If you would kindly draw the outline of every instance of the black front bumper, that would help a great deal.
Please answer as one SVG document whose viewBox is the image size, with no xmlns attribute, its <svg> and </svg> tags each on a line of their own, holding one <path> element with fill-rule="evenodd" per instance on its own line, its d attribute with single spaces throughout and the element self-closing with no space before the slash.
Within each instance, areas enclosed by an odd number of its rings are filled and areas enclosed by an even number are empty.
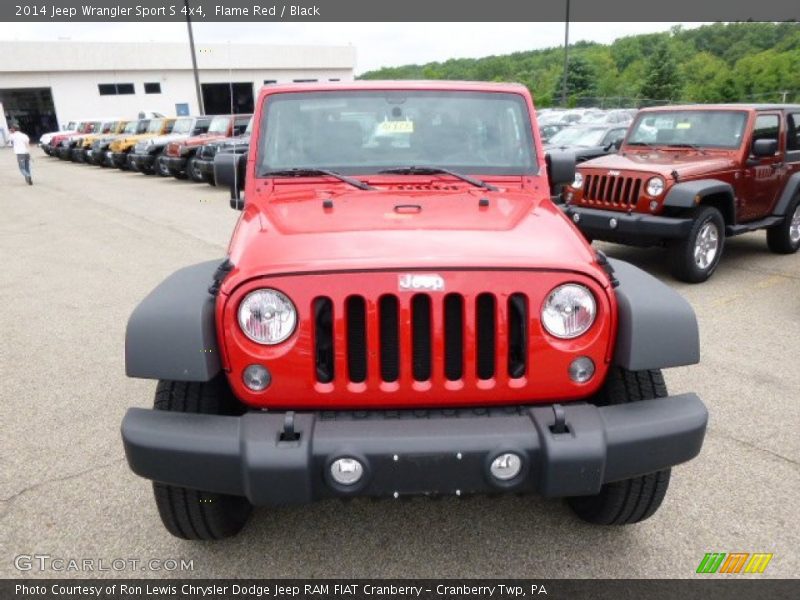
<svg viewBox="0 0 800 600">
<path fill-rule="evenodd" d="M 72 152 L 72 147 L 59 146 L 56 153 L 59 159 L 64 160 L 70 160 Z"/>
<path fill-rule="evenodd" d="M 110 157 L 110 164 L 115 167 L 122 169 L 129 168 L 128 164 L 129 156 L 129 152 L 111 152 Z"/>
<path fill-rule="evenodd" d="M 187 158 L 183 157 L 169 156 L 163 156 L 162 161 L 172 176 L 185 174 Z"/>
<path fill-rule="evenodd" d="M 203 176 L 207 181 L 213 181 L 214 177 L 214 163 L 213 159 L 208 159 L 196 158 L 196 165 L 198 170 Z"/>
<path fill-rule="evenodd" d="M 282 441 L 286 413 L 250 412 L 240 417 L 179 413 L 135 408 L 129 409 L 122 423 L 122 436 L 129 466 L 137 475 L 160 482 L 206 491 L 245 496 L 255 505 L 296 504 L 327 497 L 489 493 L 506 491 L 535 492 L 554 497 L 597 494 L 602 484 L 656 471 L 693 459 L 701 450 L 708 414 L 701 400 L 694 393 L 601 408 L 581 402 L 562 405 L 567 431 L 554 433 L 555 405 L 460 411 L 384 411 L 373 414 L 303 413 L 294 414 L 295 441 Z M 336 483 L 329 476 L 330 463 L 341 457 L 357 458 L 364 466 L 364 477 L 349 488 Z M 493 459 L 505 452 L 517 453 L 524 463 L 520 474 L 509 482 L 498 481 L 488 471 Z"/>
<path fill-rule="evenodd" d="M 144 171 L 152 171 L 155 162 L 156 155 L 147 153 L 145 154 L 139 154 L 133 153 L 130 157 L 133 169 L 141 172 Z"/>
<path fill-rule="evenodd" d="M 583 233 L 594 239 L 622 243 L 646 245 L 657 244 L 665 240 L 679 239 L 688 237 L 693 221 L 689 218 L 679 218 L 660 216 L 643 213 L 596 209 L 572 205 L 567 205 L 562 208 Z"/>
</svg>

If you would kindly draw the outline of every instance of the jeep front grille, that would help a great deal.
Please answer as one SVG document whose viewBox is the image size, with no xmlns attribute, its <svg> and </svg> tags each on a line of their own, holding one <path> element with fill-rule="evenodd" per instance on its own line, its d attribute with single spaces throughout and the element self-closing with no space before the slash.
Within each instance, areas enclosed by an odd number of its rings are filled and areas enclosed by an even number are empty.
<svg viewBox="0 0 800 600">
<path fill-rule="evenodd" d="M 583 190 L 584 190 L 583 198 L 589 204 L 598 204 L 628 208 L 635 208 L 642 188 L 643 178 L 608 175 L 600 175 L 590 174 L 585 177 Z"/>
<path fill-rule="evenodd" d="M 359 384 L 366 381 L 370 373 L 377 374 L 383 383 L 399 382 L 404 369 L 415 382 L 428 382 L 440 373 L 449 382 L 458 382 L 464 379 L 491 380 L 499 376 L 505 379 L 519 379 L 526 375 L 528 368 L 528 298 L 522 293 L 512 293 L 504 298 L 485 291 L 474 296 L 452 293 L 442 295 L 422 293 L 410 294 L 384 294 L 375 303 L 360 295 L 351 295 L 339 302 L 329 297 L 317 297 L 313 303 L 314 325 L 313 339 L 316 379 L 321 383 L 340 381 Z M 337 320 L 336 307 L 341 307 L 343 318 Z M 344 368 L 334 367 L 341 360 Z"/>
</svg>

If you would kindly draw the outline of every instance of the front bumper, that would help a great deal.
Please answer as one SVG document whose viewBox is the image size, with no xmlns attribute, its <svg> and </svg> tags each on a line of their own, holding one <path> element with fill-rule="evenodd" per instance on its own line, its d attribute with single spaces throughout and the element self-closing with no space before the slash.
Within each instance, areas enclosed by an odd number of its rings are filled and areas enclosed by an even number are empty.
<svg viewBox="0 0 800 600">
<path fill-rule="evenodd" d="M 255 505 L 297 504 L 332 496 L 383 496 L 521 492 L 535 492 L 554 497 L 598 494 L 602 484 L 656 471 L 693 459 L 701 449 L 707 422 L 707 411 L 701 400 L 692 393 L 627 404 L 601 407 L 579 402 L 559 406 L 565 418 L 566 432 L 554 433 L 556 404 L 500 409 L 433 411 L 382 411 L 374 413 L 295 413 L 294 430 L 300 436 L 294 441 L 282 441 L 287 413 L 250 412 L 240 417 L 179 413 L 135 408 L 129 409 L 122 423 L 122 436 L 129 466 L 140 476 L 160 482 L 200 490 L 247 497 Z M 346 488 L 329 479 L 329 464 L 340 457 L 356 457 L 364 466 L 364 476 L 354 485 Z M 523 468 L 515 479 L 504 483 L 493 478 L 488 470 L 493 459 L 503 452 L 514 452 L 523 459 Z"/>
<path fill-rule="evenodd" d="M 139 171 L 151 171 L 154 165 L 156 157 L 156 155 L 148 153 L 144 154 L 131 154 L 130 160 L 133 166 L 133 169 Z"/>
<path fill-rule="evenodd" d="M 70 160 L 72 152 L 72 147 L 59 146 L 56 153 L 59 159 L 64 160 Z"/>
<path fill-rule="evenodd" d="M 112 166 L 123 169 L 128 168 L 128 162 L 129 152 L 110 152 L 110 156 L 109 159 Z"/>
<path fill-rule="evenodd" d="M 214 181 L 214 163 L 213 159 L 204 159 L 198 158 L 196 161 L 197 168 L 199 171 L 207 181 Z"/>
<path fill-rule="evenodd" d="M 184 157 L 168 156 L 164 156 L 162 160 L 168 170 L 173 176 L 178 175 L 182 175 L 185 171 L 187 160 L 188 159 Z"/>
<path fill-rule="evenodd" d="M 563 206 L 564 212 L 568 215 L 583 233 L 594 239 L 623 243 L 647 245 L 656 244 L 664 240 L 687 238 L 694 220 L 687 218 L 679 218 L 660 216 L 643 213 L 596 209 L 572 205 Z M 612 228 L 612 218 L 617 225 Z"/>
</svg>

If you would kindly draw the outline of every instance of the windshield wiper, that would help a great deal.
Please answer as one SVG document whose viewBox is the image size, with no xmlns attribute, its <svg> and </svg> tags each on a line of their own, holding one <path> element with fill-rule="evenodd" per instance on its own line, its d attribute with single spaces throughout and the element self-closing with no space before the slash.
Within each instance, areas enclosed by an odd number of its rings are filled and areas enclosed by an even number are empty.
<svg viewBox="0 0 800 600">
<path fill-rule="evenodd" d="M 695 150 L 703 154 L 706 154 L 705 150 L 701 147 L 695 144 L 689 143 L 675 143 L 671 144 L 666 144 L 667 147 L 684 148 L 690 148 Z"/>
<path fill-rule="evenodd" d="M 410 166 L 408 167 L 402 167 L 386 169 L 379 171 L 379 173 L 387 173 L 417 175 L 422 175 L 445 174 L 453 176 L 474 186 L 486 189 L 492 191 L 498 191 L 498 188 L 488 183 L 476 178 L 444 168 L 432 166 Z"/>
<path fill-rule="evenodd" d="M 657 146 L 655 144 L 641 141 L 635 141 L 633 142 L 628 142 L 627 145 L 630 146 L 644 146 L 648 147 L 652 149 L 657 149 Z"/>
<path fill-rule="evenodd" d="M 273 170 L 267 170 L 260 173 L 259 177 L 268 177 L 272 176 L 281 177 L 301 177 L 323 175 L 330 176 L 357 188 L 363 190 L 374 190 L 375 188 L 360 180 L 346 176 L 332 170 L 317 168 L 291 168 L 293 169 Z"/>
</svg>

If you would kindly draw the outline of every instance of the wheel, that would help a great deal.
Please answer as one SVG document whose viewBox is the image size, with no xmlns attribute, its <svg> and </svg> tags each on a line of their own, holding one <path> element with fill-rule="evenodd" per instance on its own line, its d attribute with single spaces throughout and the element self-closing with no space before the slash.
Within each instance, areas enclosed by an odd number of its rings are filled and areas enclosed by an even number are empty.
<svg viewBox="0 0 800 600">
<path fill-rule="evenodd" d="M 198 166 L 198 158 L 194 157 L 189 158 L 186 165 L 186 172 L 188 176 L 192 181 L 196 182 L 201 183 L 205 181 L 204 177 Z"/>
<path fill-rule="evenodd" d="M 167 165 L 164 159 L 163 155 L 159 155 L 155 160 L 154 165 L 154 169 L 156 174 L 162 177 L 169 177 L 171 174 Z"/>
<path fill-rule="evenodd" d="M 780 254 L 791 254 L 797 252 L 800 247 L 800 194 L 796 194 L 790 203 L 783 223 L 775 227 L 767 229 L 767 241 L 768 247 L 772 252 Z"/>
<path fill-rule="evenodd" d="M 666 494 L 669 483 L 671 470 L 665 469 L 657 472 L 625 480 L 604 484 L 597 495 L 573 497 L 567 498 L 567 503 L 579 518 L 590 523 L 600 525 L 624 525 L 640 522 L 652 516 L 660 506 Z M 609 372 L 605 385 L 595 398 L 594 403 L 601 406 L 627 403 L 667 396 L 667 388 L 660 370 L 638 371 L 630 371 L 620 368 L 613 368 Z"/>
<path fill-rule="evenodd" d="M 153 486 L 156 505 L 163 524 L 172 535 L 180 538 L 194 540 L 214 540 L 232 536 L 238 533 L 248 520 L 252 506 L 246 498 L 196 490 L 154 482 Z M 159 381 L 156 391 L 154 409 L 180 412 L 210 414 L 241 414 L 239 408 L 222 374 L 210 382 L 199 383 L 193 382 Z"/>
<path fill-rule="evenodd" d="M 693 283 L 699 283 L 708 279 L 716 269 L 723 251 L 725 238 L 725 224 L 722 215 L 718 209 L 710 206 L 699 206 L 690 213 L 694 222 L 687 238 L 673 244 L 670 249 L 671 269 L 674 277 L 682 281 Z"/>
</svg>

